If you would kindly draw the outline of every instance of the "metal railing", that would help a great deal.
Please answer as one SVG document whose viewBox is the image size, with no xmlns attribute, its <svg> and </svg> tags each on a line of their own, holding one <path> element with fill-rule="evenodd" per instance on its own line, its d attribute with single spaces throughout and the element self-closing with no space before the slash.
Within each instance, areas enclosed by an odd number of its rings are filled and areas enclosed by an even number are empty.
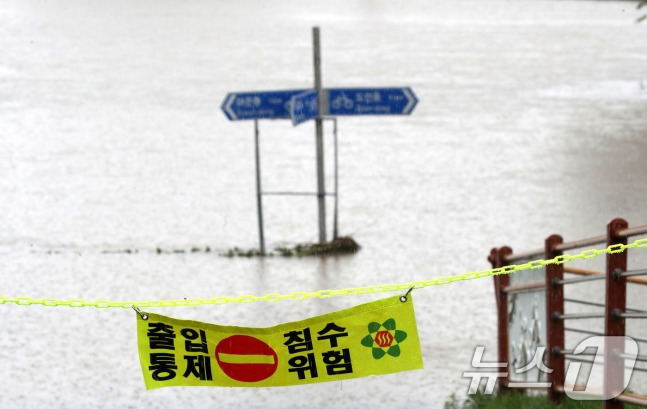
<svg viewBox="0 0 647 409">
<path fill-rule="evenodd" d="M 548 391 L 547 396 L 550 401 L 557 402 L 563 400 L 565 392 L 566 360 L 593 363 L 580 355 L 575 356 L 565 348 L 565 331 L 584 334 L 611 337 L 626 337 L 626 319 L 647 319 L 647 312 L 626 307 L 627 283 L 647 285 L 647 269 L 627 270 L 627 251 L 607 254 L 605 271 L 598 271 L 557 264 L 546 265 L 544 282 L 525 283 L 511 286 L 509 274 L 493 276 L 498 314 L 498 361 L 507 363 L 511 361 L 509 331 L 510 320 L 509 297 L 523 292 L 536 291 L 545 291 L 546 318 L 546 365 L 553 370 L 547 374 Z M 563 255 L 564 251 L 606 243 L 608 245 L 627 244 L 627 237 L 647 234 L 647 225 L 630 228 L 625 220 L 617 218 L 607 224 L 607 234 L 565 243 L 560 235 L 552 235 L 547 238 L 543 249 L 515 254 L 509 246 L 492 249 L 488 258 L 494 268 L 500 268 L 523 259 L 550 259 Z M 606 347 L 604 351 L 604 375 L 603 386 L 604 392 L 624 390 L 623 372 L 625 355 L 624 346 L 612 348 Z M 605 294 L 600 297 L 604 302 L 575 300 L 564 296 L 564 287 L 594 280 L 605 280 Z M 623 393 L 602 402 L 605 409 L 622 409 L 625 402 L 647 407 L 647 395 Z M 565 321 L 595 319 L 604 319 L 604 332 L 565 327 Z M 594 312 L 565 314 L 564 302 L 576 303 L 601 308 L 604 312 Z M 499 393 L 504 393 L 515 386 L 508 374 L 499 384 Z M 565 279 L 564 272 L 580 276 Z M 645 356 L 636 355 L 635 360 L 644 362 Z M 639 343 L 645 340 L 633 336 Z M 640 371 L 646 371 L 642 367 L 633 369 Z"/>
</svg>

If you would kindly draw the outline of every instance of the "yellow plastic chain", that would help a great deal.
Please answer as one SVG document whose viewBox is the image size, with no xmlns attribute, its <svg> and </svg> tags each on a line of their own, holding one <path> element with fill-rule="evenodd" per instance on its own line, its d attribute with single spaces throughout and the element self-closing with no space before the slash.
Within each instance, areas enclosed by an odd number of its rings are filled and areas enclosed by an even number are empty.
<svg viewBox="0 0 647 409">
<path fill-rule="evenodd" d="M 0 304 L 13 303 L 22 306 L 32 305 L 55 306 L 112 308 L 153 307 L 173 307 L 186 306 L 217 305 L 231 303 L 249 303 L 261 301 L 270 302 L 278 302 L 286 299 L 303 300 L 310 298 L 325 298 L 387 292 L 402 292 L 414 288 L 418 289 L 433 286 L 445 285 L 459 281 L 471 280 L 505 274 L 510 274 L 525 270 L 539 269 L 551 264 L 565 264 L 577 259 L 588 259 L 597 257 L 604 254 L 614 254 L 623 252 L 631 248 L 642 248 L 647 247 L 647 238 L 637 240 L 630 244 L 618 244 L 612 245 L 602 250 L 588 249 L 576 255 L 565 254 L 549 260 L 534 260 L 523 264 L 506 266 L 499 268 L 466 273 L 458 275 L 441 277 L 429 280 L 405 283 L 349 288 L 334 290 L 322 290 L 311 292 L 293 292 L 289 294 L 270 293 L 262 296 L 244 295 L 236 297 L 219 297 L 204 299 L 161 300 L 147 301 L 117 301 L 99 300 L 95 301 L 73 300 L 61 300 L 49 298 L 35 299 L 23 297 L 13 298 L 0 297 Z"/>
</svg>

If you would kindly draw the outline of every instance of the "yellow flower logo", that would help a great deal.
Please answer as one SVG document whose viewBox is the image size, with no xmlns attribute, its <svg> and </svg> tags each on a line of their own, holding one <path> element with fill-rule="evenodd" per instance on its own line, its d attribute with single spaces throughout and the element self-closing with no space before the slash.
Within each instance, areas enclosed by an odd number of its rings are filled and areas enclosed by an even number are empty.
<svg viewBox="0 0 647 409">
<path fill-rule="evenodd" d="M 391 318 L 382 323 L 372 322 L 368 324 L 368 328 L 369 334 L 361 340 L 361 345 L 372 348 L 372 354 L 375 359 L 379 359 L 387 354 L 394 357 L 398 357 L 401 352 L 399 344 L 403 342 L 407 337 L 407 333 L 396 329 L 396 324 L 395 319 Z"/>
</svg>

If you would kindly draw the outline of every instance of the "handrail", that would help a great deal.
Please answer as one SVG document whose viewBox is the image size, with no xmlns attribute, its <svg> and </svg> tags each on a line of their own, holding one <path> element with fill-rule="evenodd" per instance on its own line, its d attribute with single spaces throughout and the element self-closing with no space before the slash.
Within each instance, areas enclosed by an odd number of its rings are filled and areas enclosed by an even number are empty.
<svg viewBox="0 0 647 409">
<path fill-rule="evenodd" d="M 604 271 L 590 269 L 582 268 L 571 266 L 564 266 L 564 273 L 570 273 L 578 275 L 593 275 L 604 274 Z M 627 276 L 625 281 L 632 283 L 643 285 L 647 285 L 647 277 L 642 277 L 635 275 L 637 276 Z"/>
<path fill-rule="evenodd" d="M 604 274 L 604 272 L 603 271 L 590 269 L 583 268 L 567 265 L 565 266 L 564 267 L 564 272 L 579 275 L 593 275 Z"/>
<path fill-rule="evenodd" d="M 534 283 L 508 286 L 501 289 L 504 293 L 507 293 L 529 291 L 544 289 L 545 287 L 545 282 L 538 282 Z"/>
<path fill-rule="evenodd" d="M 606 235 L 601 235 L 574 241 L 561 243 L 555 247 L 554 251 L 563 251 L 605 243 L 607 238 Z M 543 256 L 545 252 L 545 249 L 536 249 L 516 254 L 511 254 L 506 257 L 506 260 L 510 262 L 525 258 L 529 258 L 537 256 Z M 621 230 L 616 233 L 617 237 L 624 238 L 638 235 L 647 234 L 647 225 L 643 225 Z"/>
<path fill-rule="evenodd" d="M 545 282 L 539 282 L 507 286 L 502 288 L 501 291 L 505 293 L 510 293 L 530 291 L 539 290 L 545 288 Z M 602 271 L 582 268 L 571 266 L 564 266 L 564 272 L 584 276 L 595 276 L 604 274 Z M 637 277 L 627 277 L 627 281 L 638 284 L 647 285 L 647 278 Z"/>
<path fill-rule="evenodd" d="M 565 242 L 557 245 L 554 250 L 557 251 L 565 251 L 583 247 L 592 246 L 604 243 L 606 243 L 607 238 L 605 234 L 600 236 L 598 236 L 569 242 Z"/>
<path fill-rule="evenodd" d="M 647 395 L 645 395 L 631 394 L 623 393 L 618 396 L 615 399 L 622 402 L 639 405 L 643 406 L 647 406 Z"/>
<path fill-rule="evenodd" d="M 625 229 L 618 231 L 617 236 L 620 237 L 629 237 L 637 235 L 647 234 L 647 225 L 641 225 L 643 226 L 638 226 L 630 228 Z"/>
<path fill-rule="evenodd" d="M 541 248 L 543 249 L 537 249 L 524 252 L 520 253 L 515 253 L 511 254 L 506 257 L 505 256 L 505 260 L 509 262 L 513 262 L 522 259 L 538 257 L 536 258 L 538 259 L 543 257 L 545 253 L 545 249 Z"/>
</svg>

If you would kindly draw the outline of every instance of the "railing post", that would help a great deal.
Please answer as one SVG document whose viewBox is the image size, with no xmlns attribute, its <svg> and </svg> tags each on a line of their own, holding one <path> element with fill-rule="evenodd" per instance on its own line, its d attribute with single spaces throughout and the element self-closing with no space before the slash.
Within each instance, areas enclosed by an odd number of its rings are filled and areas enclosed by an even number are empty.
<svg viewBox="0 0 647 409">
<path fill-rule="evenodd" d="M 547 374 L 547 378 L 551 386 L 547 395 L 548 400 L 555 403 L 563 401 L 564 395 L 563 390 L 565 375 L 565 362 L 564 355 L 561 353 L 564 349 L 564 321 L 560 317 L 564 312 L 564 299 L 563 286 L 555 283 L 563 279 L 564 269 L 562 264 L 548 264 L 546 267 L 546 290 L 547 344 L 547 366 L 553 371 Z M 557 251 L 556 246 L 564 242 L 560 235 L 552 235 L 545 240 L 545 259 L 549 260 L 562 255 L 562 251 Z"/>
<path fill-rule="evenodd" d="M 499 394 L 503 394 L 509 391 L 508 385 L 509 381 L 509 335 L 508 297 L 506 292 L 502 291 L 509 285 L 510 279 L 508 274 L 493 275 L 497 309 L 498 325 L 498 363 L 506 363 L 505 371 L 507 375 L 503 378 L 499 379 L 498 388 Z M 493 268 L 500 268 L 508 264 L 506 258 L 512 254 L 512 249 L 506 246 L 499 249 L 493 248 L 488 258 Z"/>
<path fill-rule="evenodd" d="M 625 337 L 625 319 L 618 315 L 626 311 L 626 278 L 618 274 L 627 270 L 627 251 L 622 251 L 614 254 L 606 253 L 606 284 L 605 307 L 605 337 Z M 624 359 L 612 355 L 614 349 L 620 353 L 624 353 L 624 342 L 611 342 L 609 338 L 605 344 L 604 387 L 604 396 L 616 396 L 624 387 Z M 618 232 L 627 228 L 628 224 L 624 219 L 616 218 L 609 222 L 607 226 L 607 246 L 619 244 L 627 244 L 627 237 L 618 237 Z M 622 409 L 624 406 L 623 402 L 613 399 L 604 401 L 604 409 Z"/>
</svg>

